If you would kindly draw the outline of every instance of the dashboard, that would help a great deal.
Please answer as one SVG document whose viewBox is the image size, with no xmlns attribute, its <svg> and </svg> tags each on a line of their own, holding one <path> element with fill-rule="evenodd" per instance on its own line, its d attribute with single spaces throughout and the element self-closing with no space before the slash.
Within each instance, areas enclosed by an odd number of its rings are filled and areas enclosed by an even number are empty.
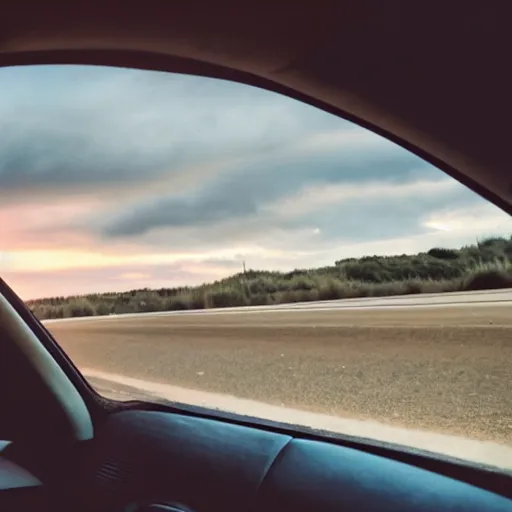
<svg viewBox="0 0 512 512">
<path fill-rule="evenodd" d="M 194 512 L 260 510 L 271 512 L 320 510 L 324 512 L 345 510 L 372 511 L 476 511 L 499 512 L 512 511 L 512 500 L 457 480 L 398 461 L 343 446 L 210 419 L 157 411 L 128 410 L 112 414 L 98 434 L 87 456 L 81 490 L 85 510 L 117 512 L 177 511 Z"/>
</svg>

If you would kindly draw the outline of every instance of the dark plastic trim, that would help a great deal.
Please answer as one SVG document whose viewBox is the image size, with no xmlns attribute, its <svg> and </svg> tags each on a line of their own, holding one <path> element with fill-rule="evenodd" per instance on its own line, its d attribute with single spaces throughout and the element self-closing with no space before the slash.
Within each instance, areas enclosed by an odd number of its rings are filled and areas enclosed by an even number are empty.
<svg viewBox="0 0 512 512">
<path fill-rule="evenodd" d="M 388 458 L 437 473 L 458 480 L 512 499 L 512 473 L 495 467 L 459 459 L 441 454 L 366 438 L 313 429 L 309 427 L 282 423 L 250 416 L 246 416 L 195 406 L 175 403 L 162 400 L 158 402 L 135 401 L 117 402 L 123 410 L 135 410 L 164 412 L 186 416 L 208 419 L 290 436 L 299 439 L 327 442 L 336 445 L 355 449 L 368 453 Z"/>
<path fill-rule="evenodd" d="M 0 278 L 0 292 L 30 328 L 62 369 L 66 375 L 77 389 L 84 400 L 90 414 L 94 428 L 96 421 L 105 420 L 108 407 L 104 408 L 110 401 L 102 397 L 97 393 L 83 376 L 71 360 L 65 353 L 50 333 L 2 278 Z"/>
</svg>

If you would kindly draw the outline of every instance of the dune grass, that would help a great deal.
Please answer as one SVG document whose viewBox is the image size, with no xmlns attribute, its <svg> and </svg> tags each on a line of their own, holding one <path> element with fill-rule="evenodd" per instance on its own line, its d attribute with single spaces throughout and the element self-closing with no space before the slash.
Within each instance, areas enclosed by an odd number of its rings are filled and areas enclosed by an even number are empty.
<svg viewBox="0 0 512 512">
<path fill-rule="evenodd" d="M 280 272 L 249 270 L 215 282 L 194 287 L 148 289 L 65 297 L 56 297 L 27 301 L 28 306 L 39 319 L 46 319 L 144 312 L 217 308 L 236 306 L 267 305 L 297 302 L 426 293 L 492 289 L 512 287 L 512 236 L 489 238 L 457 250 L 441 248 L 433 248 L 427 252 L 414 255 L 376 256 L 342 259 L 331 266 L 314 269 L 298 269 L 286 273 Z"/>
</svg>

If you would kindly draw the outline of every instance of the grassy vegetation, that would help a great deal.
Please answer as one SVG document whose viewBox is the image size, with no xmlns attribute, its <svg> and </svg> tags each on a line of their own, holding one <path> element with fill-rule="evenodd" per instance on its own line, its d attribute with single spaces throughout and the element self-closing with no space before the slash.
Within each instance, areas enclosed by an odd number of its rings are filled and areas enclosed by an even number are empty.
<svg viewBox="0 0 512 512">
<path fill-rule="evenodd" d="M 28 305 L 38 318 L 44 319 L 114 314 L 227 307 L 232 306 L 261 305 L 347 298 L 397 295 L 438 292 L 491 289 L 512 287 L 512 236 L 508 238 L 489 238 L 458 250 L 434 248 L 427 252 L 414 255 L 376 256 L 342 259 L 331 266 L 314 269 L 298 269 L 287 273 L 249 270 L 216 282 L 195 287 L 144 289 L 118 293 L 91 294 L 82 296 L 58 297 L 28 301 Z"/>
</svg>

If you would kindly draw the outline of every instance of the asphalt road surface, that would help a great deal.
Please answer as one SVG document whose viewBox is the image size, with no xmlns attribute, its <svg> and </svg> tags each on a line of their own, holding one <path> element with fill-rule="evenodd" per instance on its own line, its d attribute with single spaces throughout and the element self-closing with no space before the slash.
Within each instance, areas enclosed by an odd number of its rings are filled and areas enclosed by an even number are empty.
<svg viewBox="0 0 512 512">
<path fill-rule="evenodd" d="M 48 323 L 48 327 L 79 368 L 118 375 L 195 390 L 226 394 L 273 405 L 361 420 L 372 420 L 391 425 L 512 445 L 512 304 L 510 291 L 473 294 L 445 294 L 443 299 L 436 295 L 427 308 L 417 302 L 429 303 L 428 297 L 408 297 L 322 303 L 262 310 L 256 315 L 253 310 L 153 315 L 127 315 Z M 414 302 L 417 307 L 407 307 L 406 300 Z M 376 305 L 374 301 L 385 301 L 385 306 Z"/>
<path fill-rule="evenodd" d="M 117 317 L 127 318 L 134 317 L 139 318 L 175 315 L 211 315 L 237 313 L 249 313 L 299 311 L 327 311 L 343 309 L 393 309 L 433 307 L 457 307 L 499 305 L 512 304 L 512 288 L 502 290 L 493 290 L 409 295 L 382 297 L 370 297 L 324 301 L 317 301 L 274 305 L 224 308 L 204 310 L 157 312 L 114 315 L 93 318 L 89 317 L 52 320 L 45 320 L 46 324 L 69 322 L 108 320 Z"/>
</svg>

